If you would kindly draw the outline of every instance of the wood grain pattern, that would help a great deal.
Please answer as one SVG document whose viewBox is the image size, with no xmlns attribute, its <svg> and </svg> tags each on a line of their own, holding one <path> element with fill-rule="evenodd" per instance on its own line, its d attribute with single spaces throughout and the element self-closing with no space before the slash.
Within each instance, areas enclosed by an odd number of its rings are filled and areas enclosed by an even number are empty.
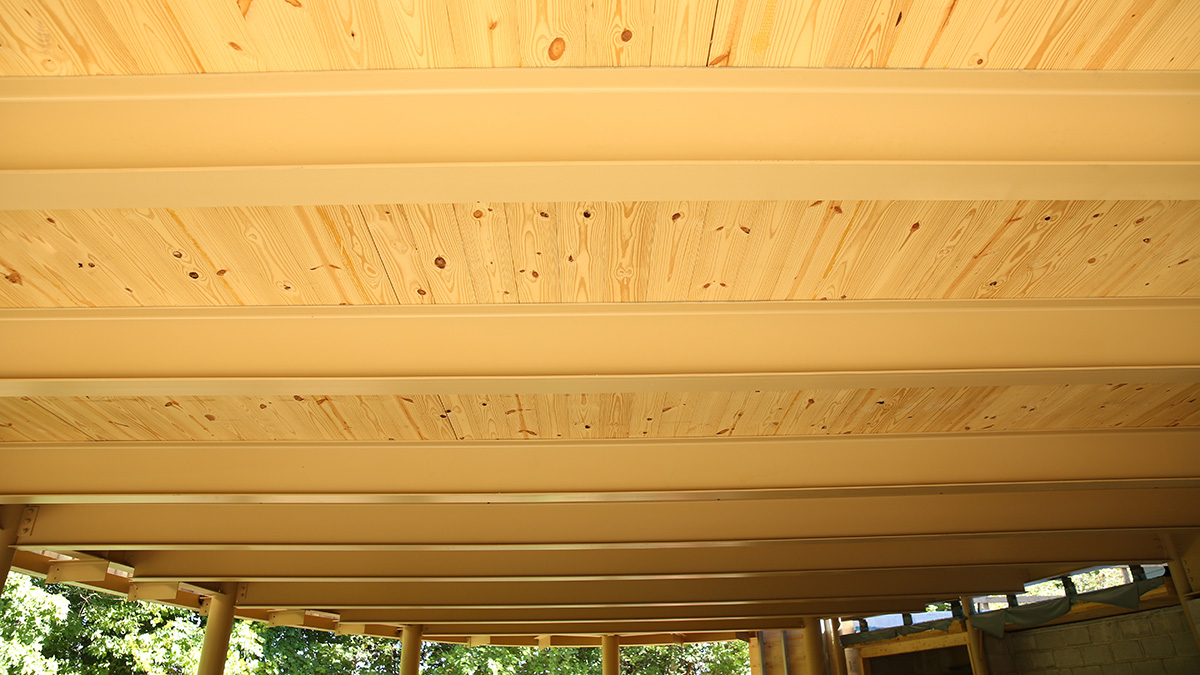
<svg viewBox="0 0 1200 675">
<path fill-rule="evenodd" d="M 1190 0 L 774 0 L 603 0 L 589 4 L 562 0 L 413 0 L 409 2 L 252 0 L 243 14 L 238 2 L 201 3 L 178 0 L 5 0 L 0 16 L 0 75 L 86 75 L 468 67 L 571 66 L 754 66 L 1043 69 L 1194 69 L 1200 66 L 1200 4 Z"/>
<path fill-rule="evenodd" d="M 1200 426 L 1200 383 L 780 391 L 704 392 L 687 393 L 457 396 L 329 396 L 305 393 L 290 397 L 186 397 L 0 398 L 0 441 L 211 440 L 377 440 L 657 438 L 1026 430 L 1133 428 Z"/>
<path fill-rule="evenodd" d="M 709 64 L 720 66 L 932 68 L 1182 70 L 1200 67 L 1200 38 L 1195 29 L 1200 17 L 1200 4 L 1186 0 L 1085 0 L 1069 2 L 986 0 L 967 2 L 952 0 L 734 0 L 719 3 Z"/>
<path fill-rule="evenodd" d="M 0 398 L 0 440 L 73 441 L 138 440 L 437 440 L 454 439 L 437 396 L 378 396 L 368 397 L 297 394 L 293 396 L 257 397 L 220 397 Z"/>
<path fill-rule="evenodd" d="M 613 203 L 394 205 L 355 207 L 18 212 L 0 212 L 0 271 L 10 283 L 0 283 L 0 306 L 420 304 L 865 299 L 1132 297 L 1193 297 L 1200 294 L 1200 202 L 812 202 Z"/>
<path fill-rule="evenodd" d="M 0 306 L 146 306 L 272 305 L 389 304 L 396 301 L 358 208 L 331 207 L 263 208 L 170 209 L 101 211 L 0 212 L 0 266 L 9 282 L 0 285 Z"/>
</svg>

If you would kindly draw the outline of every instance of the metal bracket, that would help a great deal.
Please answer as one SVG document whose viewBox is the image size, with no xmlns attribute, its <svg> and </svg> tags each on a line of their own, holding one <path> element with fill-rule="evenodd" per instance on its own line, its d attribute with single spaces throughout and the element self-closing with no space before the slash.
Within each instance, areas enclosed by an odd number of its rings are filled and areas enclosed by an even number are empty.
<svg viewBox="0 0 1200 675">
<path fill-rule="evenodd" d="M 33 532 L 39 510 L 39 506 L 27 506 L 23 511 L 20 523 L 18 527 L 18 538 L 31 536 Z"/>
</svg>

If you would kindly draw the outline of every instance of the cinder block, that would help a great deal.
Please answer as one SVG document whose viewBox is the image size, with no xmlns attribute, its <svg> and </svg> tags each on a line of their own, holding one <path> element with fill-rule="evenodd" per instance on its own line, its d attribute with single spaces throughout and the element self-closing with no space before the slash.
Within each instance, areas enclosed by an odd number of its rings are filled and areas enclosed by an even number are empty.
<svg viewBox="0 0 1200 675">
<path fill-rule="evenodd" d="M 1195 675 L 1200 672 L 1200 657 L 1174 657 L 1161 661 L 1167 675 Z"/>
<path fill-rule="evenodd" d="M 995 674 L 1016 672 L 1015 662 L 1011 654 L 1005 649 L 998 644 L 988 642 L 985 648 L 985 652 L 991 671 Z"/>
<path fill-rule="evenodd" d="M 1127 639 L 1135 639 L 1152 636 L 1154 632 L 1148 620 L 1144 618 L 1136 616 L 1127 616 L 1124 621 L 1119 622 L 1121 634 Z"/>
<path fill-rule="evenodd" d="M 1116 623 L 1112 621 L 1104 621 L 1088 626 L 1090 642 L 1096 644 L 1110 643 L 1121 639 L 1120 631 Z"/>
<path fill-rule="evenodd" d="M 1077 648 L 1063 648 L 1052 653 L 1055 665 L 1060 668 L 1078 667 L 1084 665 L 1081 650 Z"/>
<path fill-rule="evenodd" d="M 1141 661 L 1130 663 L 1134 675 L 1165 675 L 1165 670 L 1161 662 L 1157 661 Z"/>
<path fill-rule="evenodd" d="M 1059 649 L 1067 646 L 1066 635 L 1065 631 L 1059 630 L 1051 630 L 1043 632 L 1039 631 L 1035 636 L 1036 647 L 1040 650 L 1050 650 Z"/>
<path fill-rule="evenodd" d="M 1113 663 L 1111 664 L 1107 664 L 1101 667 L 1103 675 L 1132 675 L 1133 671 L 1130 663 Z"/>
<path fill-rule="evenodd" d="M 1173 643 L 1170 636 L 1160 636 L 1144 638 L 1141 642 L 1141 644 L 1147 658 L 1156 659 L 1163 659 L 1176 656 L 1176 654 Z"/>
<path fill-rule="evenodd" d="M 1150 614 L 1148 619 L 1154 632 L 1158 635 L 1170 635 L 1187 632 L 1188 630 L 1182 612 L 1182 608 L 1163 608 Z"/>
<path fill-rule="evenodd" d="M 1123 641 L 1115 642 L 1110 645 L 1114 659 L 1117 661 L 1129 661 L 1140 660 L 1145 657 L 1141 642 L 1133 640 L 1127 640 Z"/>
<path fill-rule="evenodd" d="M 1040 651 L 1029 654 L 1032 658 L 1032 664 L 1035 669 L 1051 669 L 1055 668 L 1055 660 L 1053 651 Z"/>
<path fill-rule="evenodd" d="M 1073 669 L 1070 671 L 1071 675 L 1103 675 L 1103 672 L 1100 666 L 1096 666 L 1086 666 L 1079 668 Z"/>
<path fill-rule="evenodd" d="M 1200 655 L 1200 650 L 1198 648 L 1195 640 L 1190 631 L 1170 636 L 1178 656 L 1189 656 Z"/>
<path fill-rule="evenodd" d="M 1113 656 L 1109 645 L 1100 644 L 1102 645 L 1093 645 L 1082 647 L 1083 660 L 1085 665 L 1100 665 L 1113 662 Z"/>
<path fill-rule="evenodd" d="M 1070 646 L 1076 646 L 1093 644 L 1088 627 L 1081 625 L 1077 625 L 1068 627 L 1062 631 L 1064 642 Z"/>
<path fill-rule="evenodd" d="M 1006 641 L 1011 640 L 1010 645 L 1014 652 L 1018 652 L 1031 651 L 1037 649 L 1034 635 L 1028 632 L 1021 632 L 1005 638 Z"/>
<path fill-rule="evenodd" d="M 1014 655 L 1014 660 L 1018 672 L 1025 673 L 1034 670 L 1033 660 L 1032 656 L 1033 652 L 1019 652 Z"/>
</svg>

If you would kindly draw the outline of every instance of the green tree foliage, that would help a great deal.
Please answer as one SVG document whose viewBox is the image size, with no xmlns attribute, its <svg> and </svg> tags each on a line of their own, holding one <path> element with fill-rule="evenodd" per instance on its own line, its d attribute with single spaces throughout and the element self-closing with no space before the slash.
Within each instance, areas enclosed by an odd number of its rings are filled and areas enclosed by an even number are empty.
<svg viewBox="0 0 1200 675">
<path fill-rule="evenodd" d="M 49 586 L 20 574 L 11 574 L 0 598 L 0 675 L 189 675 L 196 670 L 203 637 L 202 619 L 192 612 L 155 604 L 134 602 L 65 585 Z M 327 633 L 236 621 L 226 671 L 230 675 L 356 675 L 400 673 L 400 642 L 360 636 L 337 636 Z M 599 649 L 472 647 L 426 642 L 422 654 L 422 675 L 598 675 L 601 669 Z M 748 649 L 744 642 L 621 648 L 622 672 L 633 675 L 748 675 Z"/>
</svg>

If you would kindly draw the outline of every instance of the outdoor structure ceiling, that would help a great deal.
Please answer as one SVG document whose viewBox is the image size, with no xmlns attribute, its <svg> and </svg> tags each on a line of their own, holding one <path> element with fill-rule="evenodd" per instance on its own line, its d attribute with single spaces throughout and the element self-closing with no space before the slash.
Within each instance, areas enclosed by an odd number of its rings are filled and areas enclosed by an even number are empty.
<svg viewBox="0 0 1200 675">
<path fill-rule="evenodd" d="M 0 0 L 0 505 L 0 530 L 15 544 L 15 569 L 201 609 L 204 594 L 228 593 L 242 617 L 393 637 L 401 625 L 424 625 L 427 639 L 533 645 L 599 644 L 601 635 L 622 634 L 624 644 L 729 638 L 747 631 L 800 627 L 801 619 L 905 611 L 964 595 L 1014 592 L 1030 581 L 1101 563 L 1159 562 L 1197 541 L 1200 508 L 1200 3 L 1183 0 L 860 1 L 670 0 L 380 2 Z"/>
</svg>

